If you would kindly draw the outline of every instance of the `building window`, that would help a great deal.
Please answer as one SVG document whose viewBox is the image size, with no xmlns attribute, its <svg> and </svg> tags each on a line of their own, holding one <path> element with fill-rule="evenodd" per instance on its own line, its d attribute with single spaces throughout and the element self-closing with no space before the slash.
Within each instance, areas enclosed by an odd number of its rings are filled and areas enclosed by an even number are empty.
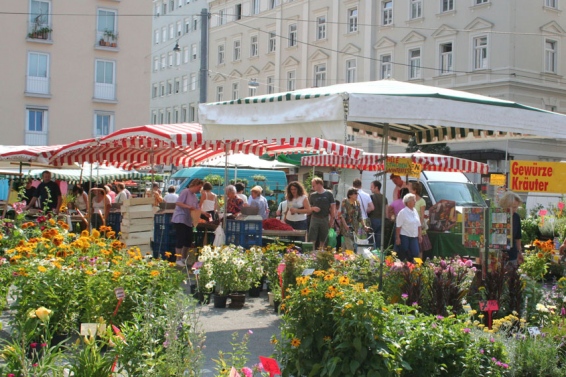
<svg viewBox="0 0 566 377">
<path fill-rule="evenodd" d="M 410 13 L 410 18 L 412 19 L 421 18 L 422 16 L 422 0 L 411 0 L 411 5 L 410 3 L 411 8 Z"/>
<path fill-rule="evenodd" d="M 171 95 L 173 92 L 173 82 L 172 80 L 168 80 L 167 85 L 167 95 Z"/>
<path fill-rule="evenodd" d="M 159 17 L 161 13 L 161 5 L 158 3 L 155 4 L 154 15 L 157 17 Z"/>
<path fill-rule="evenodd" d="M 164 112 L 165 111 L 161 110 L 159 112 L 159 124 L 163 124 L 165 123 L 165 119 Z"/>
<path fill-rule="evenodd" d="M 197 59 L 197 46 L 196 44 L 192 44 L 191 47 L 191 56 L 193 61 Z"/>
<path fill-rule="evenodd" d="M 390 54 L 380 55 L 380 79 L 388 79 L 392 77 L 392 61 L 391 56 Z"/>
<path fill-rule="evenodd" d="M 197 80 L 195 72 L 190 75 L 190 90 L 192 91 L 196 90 L 197 84 Z"/>
<path fill-rule="evenodd" d="M 116 42 L 117 34 L 116 26 L 117 12 L 113 10 L 103 9 L 98 9 L 97 14 L 97 41 L 101 39 L 109 43 Z"/>
<path fill-rule="evenodd" d="M 111 61 L 101 60 L 96 60 L 95 65 L 95 87 L 94 98 L 106 100 L 115 100 L 115 62 Z"/>
<path fill-rule="evenodd" d="M 173 52 L 169 52 L 168 55 L 168 63 L 169 67 L 172 67 L 173 65 Z"/>
<path fill-rule="evenodd" d="M 191 26 L 190 19 L 186 18 L 184 21 L 184 30 L 185 34 L 191 33 L 190 32 L 190 28 L 191 30 L 190 24 Z"/>
<path fill-rule="evenodd" d="M 289 27 L 289 32 L 288 43 L 289 47 L 292 47 L 297 45 L 297 25 L 295 24 L 290 24 Z"/>
<path fill-rule="evenodd" d="M 48 112 L 46 109 L 32 108 L 26 108 L 26 121 L 25 144 L 28 145 L 47 145 L 48 117 Z"/>
<path fill-rule="evenodd" d="M 545 72 L 552 73 L 557 73 L 557 42 L 552 40 L 545 40 Z"/>
<path fill-rule="evenodd" d="M 254 57 L 258 56 L 258 36 L 251 36 L 250 43 L 250 57 Z"/>
<path fill-rule="evenodd" d="M 152 85 L 152 98 L 154 98 L 158 97 L 159 92 L 159 88 L 157 83 L 156 83 Z"/>
<path fill-rule="evenodd" d="M 483 3 L 487 3 L 491 0 L 474 0 L 476 5 L 485 4 Z"/>
<path fill-rule="evenodd" d="M 474 59 L 473 68 L 477 70 L 478 69 L 488 69 L 488 45 L 487 36 L 481 36 L 473 38 L 474 54 Z"/>
<path fill-rule="evenodd" d="M 268 52 L 275 52 L 276 50 L 276 40 L 277 36 L 275 32 L 273 31 L 271 32 L 269 32 L 269 37 Z"/>
<path fill-rule="evenodd" d="M 269 9 L 273 9 L 279 5 L 279 0 L 268 0 L 269 2 Z"/>
<path fill-rule="evenodd" d="M 162 27 L 161 32 L 161 40 L 162 42 L 166 42 L 167 40 L 167 29 L 166 27 Z"/>
<path fill-rule="evenodd" d="M 155 72 L 159 70 L 159 59 L 158 57 L 154 57 L 153 62 L 153 71 Z"/>
<path fill-rule="evenodd" d="M 29 21 L 30 27 L 29 33 L 38 30 L 39 30 L 45 27 L 49 27 L 50 21 L 51 9 L 50 11 L 51 1 L 42 1 L 32 0 L 30 4 L 30 17 Z"/>
<path fill-rule="evenodd" d="M 156 111 L 152 111 L 152 124 L 157 124 L 158 118 L 157 112 Z"/>
<path fill-rule="evenodd" d="M 165 69 L 166 67 L 166 57 L 165 55 L 161 55 L 161 69 Z"/>
<path fill-rule="evenodd" d="M 392 0 L 388 0 L 390 1 L 384 1 L 382 4 L 382 24 L 385 25 L 391 25 L 393 21 L 393 4 Z"/>
<path fill-rule="evenodd" d="M 160 40 L 160 33 L 159 29 L 156 29 L 154 32 L 154 44 L 159 44 Z"/>
<path fill-rule="evenodd" d="M 346 82 L 348 83 L 352 83 L 356 82 L 357 70 L 357 64 L 356 59 L 348 59 L 350 60 L 346 60 Z"/>
<path fill-rule="evenodd" d="M 192 23 L 193 27 L 193 31 L 199 30 L 198 29 L 198 16 L 194 16 L 193 19 Z"/>
<path fill-rule="evenodd" d="M 419 49 L 411 49 L 413 50 L 409 50 L 409 79 L 417 79 L 421 78 L 421 50 Z"/>
<path fill-rule="evenodd" d="M 454 9 L 454 0 L 441 0 L 441 12 L 446 12 L 455 10 Z"/>
<path fill-rule="evenodd" d="M 326 84 L 326 65 L 327 64 L 323 63 L 322 64 L 318 64 L 314 66 L 314 81 L 313 86 L 316 87 L 324 87 Z"/>
<path fill-rule="evenodd" d="M 274 78 L 273 76 L 268 76 L 267 79 L 267 92 L 268 94 L 272 94 L 275 93 Z"/>
<path fill-rule="evenodd" d="M 557 9 L 558 7 L 558 0 L 545 0 L 545 6 L 551 8 Z"/>
<path fill-rule="evenodd" d="M 93 137 L 99 137 L 107 135 L 113 132 L 114 124 L 113 120 L 114 116 L 112 113 L 102 112 L 96 112 L 94 116 L 94 122 Z"/>
<path fill-rule="evenodd" d="M 181 36 L 183 33 L 183 27 L 181 22 L 179 20 L 177 23 L 177 36 Z"/>
<path fill-rule="evenodd" d="M 233 45 L 233 61 L 239 61 L 241 58 L 241 41 L 239 40 L 234 40 Z"/>
<path fill-rule="evenodd" d="M 166 15 L 167 13 L 167 4 L 165 1 L 162 5 L 162 11 L 163 15 Z"/>
<path fill-rule="evenodd" d="M 183 63 L 185 63 L 185 64 L 189 62 L 189 51 L 188 47 L 183 47 Z"/>
<path fill-rule="evenodd" d="M 555 112 L 557 111 L 557 106 L 551 105 L 545 105 L 545 110 Z"/>
<path fill-rule="evenodd" d="M 235 20 L 240 20 L 242 16 L 242 5 L 240 4 L 236 4 L 235 7 Z"/>
<path fill-rule="evenodd" d="M 440 45 L 440 73 L 442 74 L 453 73 L 453 52 L 452 43 L 446 43 Z"/>
<path fill-rule="evenodd" d="M 224 44 L 220 44 L 222 45 L 218 45 L 218 64 L 224 64 L 225 62 L 225 48 Z"/>
<path fill-rule="evenodd" d="M 28 52 L 28 62 L 26 92 L 32 93 L 45 94 L 49 94 L 49 56 L 48 54 L 33 52 Z"/>
<path fill-rule="evenodd" d="M 196 120 L 197 114 L 196 107 L 194 105 L 190 105 L 189 110 L 189 121 L 191 122 L 195 122 Z"/>
<path fill-rule="evenodd" d="M 183 92 L 188 92 L 189 80 L 187 76 L 183 76 L 182 79 Z"/>
<path fill-rule="evenodd" d="M 169 27 L 169 39 L 173 39 L 175 36 L 175 26 L 174 24 L 170 24 Z"/>
<path fill-rule="evenodd" d="M 348 32 L 350 33 L 357 32 L 358 30 L 358 9 L 356 8 L 350 8 L 352 9 L 348 9 Z"/>
<path fill-rule="evenodd" d="M 176 94 L 180 93 L 181 86 L 181 82 L 179 78 L 176 78 L 174 81 L 174 93 Z"/>
<path fill-rule="evenodd" d="M 184 104 L 181 108 L 181 122 L 187 122 L 187 108 Z"/>
<path fill-rule="evenodd" d="M 223 101 L 223 88 L 222 86 L 218 86 L 216 92 L 216 101 Z"/>
<path fill-rule="evenodd" d="M 252 0 L 252 14 L 259 14 L 260 12 L 260 0 Z"/>
<path fill-rule="evenodd" d="M 255 96 L 257 93 L 257 87 L 249 87 L 248 96 L 251 97 Z"/>
<path fill-rule="evenodd" d="M 220 11 L 219 9 L 218 19 L 218 23 L 219 25 L 223 25 L 226 24 L 226 13 L 225 9 L 221 9 Z"/>
<path fill-rule="evenodd" d="M 179 51 L 177 52 L 175 52 L 175 65 L 178 66 L 181 64 L 181 52 Z"/>
<path fill-rule="evenodd" d="M 317 17 L 317 31 L 316 36 L 317 40 L 327 39 L 326 38 L 326 16 L 319 16 L 321 17 Z"/>
<path fill-rule="evenodd" d="M 160 85 L 160 95 L 161 97 L 165 96 L 166 92 L 166 86 L 164 82 L 161 82 Z"/>
<path fill-rule="evenodd" d="M 295 84 L 296 78 L 296 73 L 293 69 L 293 71 L 288 71 L 287 74 L 287 91 L 294 91 L 296 88 L 296 82 Z"/>
<path fill-rule="evenodd" d="M 238 84 L 237 82 L 232 84 L 232 99 L 235 100 L 239 98 L 239 82 Z"/>
</svg>

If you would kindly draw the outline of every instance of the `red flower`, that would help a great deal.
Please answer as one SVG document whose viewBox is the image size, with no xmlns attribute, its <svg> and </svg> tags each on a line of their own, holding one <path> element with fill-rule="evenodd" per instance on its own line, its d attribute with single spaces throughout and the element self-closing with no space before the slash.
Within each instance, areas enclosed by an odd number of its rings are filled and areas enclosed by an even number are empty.
<svg viewBox="0 0 566 377">
<path fill-rule="evenodd" d="M 34 342 L 33 341 L 30 345 L 31 348 L 33 349 L 37 348 L 38 343 Z"/>
</svg>

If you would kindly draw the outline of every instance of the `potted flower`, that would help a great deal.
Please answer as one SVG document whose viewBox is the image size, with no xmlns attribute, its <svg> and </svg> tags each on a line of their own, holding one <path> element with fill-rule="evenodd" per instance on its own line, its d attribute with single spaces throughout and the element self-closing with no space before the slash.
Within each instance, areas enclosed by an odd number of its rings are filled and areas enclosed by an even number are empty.
<svg viewBox="0 0 566 377">
<path fill-rule="evenodd" d="M 203 263 L 200 274 L 206 279 L 208 279 L 210 286 L 214 281 L 215 291 L 215 307 L 225 307 L 227 298 L 229 294 L 239 292 L 244 292 L 250 289 L 255 275 L 249 265 L 248 253 L 241 247 L 237 247 L 233 245 L 226 245 L 221 247 L 216 247 L 204 246 L 199 257 L 199 261 Z"/>
</svg>

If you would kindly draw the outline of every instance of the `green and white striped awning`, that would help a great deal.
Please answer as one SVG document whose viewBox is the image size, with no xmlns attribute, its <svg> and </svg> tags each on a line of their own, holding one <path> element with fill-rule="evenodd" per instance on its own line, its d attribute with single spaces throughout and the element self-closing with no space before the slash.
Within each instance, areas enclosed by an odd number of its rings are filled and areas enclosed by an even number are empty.
<svg viewBox="0 0 566 377">
<path fill-rule="evenodd" d="M 238 100 L 212 103 L 199 105 L 199 118 L 206 139 L 244 139 L 314 136 L 334 141 L 343 141 L 346 134 L 357 134 L 367 137 L 383 138 L 383 131 L 387 125 L 389 140 L 405 143 L 413 136 L 417 138 L 419 144 L 458 141 L 477 141 L 499 138 L 545 137 L 566 139 L 566 116 L 512 102 L 471 93 L 390 80 L 371 82 L 344 84 L 299 90 L 292 92 L 251 97 Z"/>
<path fill-rule="evenodd" d="M 109 182 L 142 179 L 149 175 L 146 173 L 142 173 L 135 171 L 124 171 L 117 169 L 101 169 L 97 172 L 94 168 L 91 176 L 89 169 L 84 169 L 81 176 L 81 169 L 48 169 L 52 175 L 52 180 L 58 180 L 65 181 L 72 184 L 80 182 L 95 182 L 104 183 Z M 42 174 L 45 169 L 33 169 L 28 171 L 24 170 L 22 176 L 40 180 L 42 179 Z M 18 172 L 14 171 L 11 176 L 0 173 L 0 178 L 19 178 L 20 176 Z"/>
</svg>

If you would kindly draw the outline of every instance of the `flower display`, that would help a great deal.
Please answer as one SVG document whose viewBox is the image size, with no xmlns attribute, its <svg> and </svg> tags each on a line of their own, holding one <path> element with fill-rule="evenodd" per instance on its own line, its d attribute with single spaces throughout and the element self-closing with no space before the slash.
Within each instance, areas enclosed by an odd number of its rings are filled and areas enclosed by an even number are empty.
<svg viewBox="0 0 566 377">
<path fill-rule="evenodd" d="M 258 247 L 246 250 L 241 247 L 237 247 L 233 245 L 227 245 L 220 247 L 203 246 L 198 260 L 203 263 L 200 273 L 201 284 L 207 287 L 215 286 L 217 294 L 226 295 L 232 292 L 242 291 L 246 291 L 250 289 L 254 283 L 259 283 L 259 278 L 263 275 L 262 258 L 262 250 Z"/>
</svg>

